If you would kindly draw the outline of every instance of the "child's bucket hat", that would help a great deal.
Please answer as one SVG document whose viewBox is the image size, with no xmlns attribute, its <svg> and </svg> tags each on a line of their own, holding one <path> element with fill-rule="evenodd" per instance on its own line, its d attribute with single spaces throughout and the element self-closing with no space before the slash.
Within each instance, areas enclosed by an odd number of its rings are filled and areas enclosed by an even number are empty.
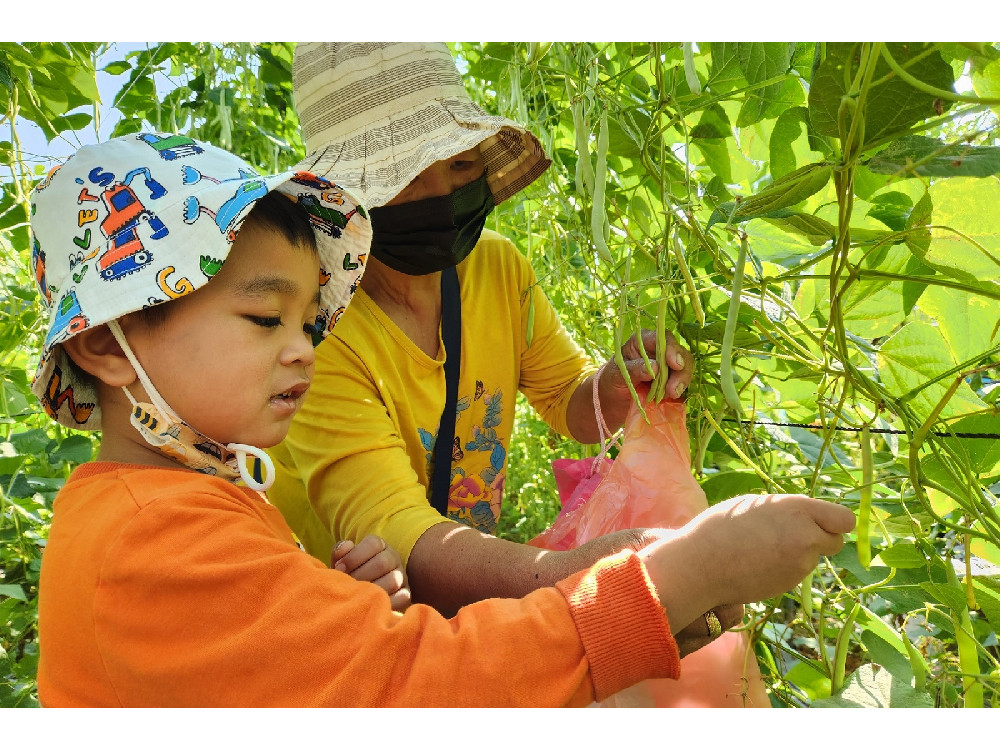
<svg viewBox="0 0 1000 750">
<path fill-rule="evenodd" d="M 316 238 L 320 259 L 320 310 L 317 320 L 318 333 L 327 335 L 347 305 L 362 274 L 372 235 L 366 212 L 353 195 L 324 178 L 299 170 L 261 178 L 247 162 L 217 147 L 184 136 L 139 133 L 82 148 L 37 185 L 31 196 L 32 265 L 42 299 L 49 311 L 48 331 L 31 388 L 49 415 L 67 427 L 92 431 L 101 428 L 101 412 L 94 385 L 71 366 L 61 344 L 76 334 L 148 306 L 168 302 L 207 284 L 224 263 L 245 217 L 260 198 L 276 189 L 305 208 Z"/>
<path fill-rule="evenodd" d="M 369 207 L 385 205 L 430 164 L 448 158 L 478 145 L 484 158 L 487 180 L 497 206 L 536 179 L 551 164 L 536 136 L 506 118 L 489 115 L 470 100 L 445 43 L 298 43 L 293 61 L 293 90 L 308 155 L 298 167 L 320 174 L 333 174 L 344 187 L 358 192 Z"/>
</svg>

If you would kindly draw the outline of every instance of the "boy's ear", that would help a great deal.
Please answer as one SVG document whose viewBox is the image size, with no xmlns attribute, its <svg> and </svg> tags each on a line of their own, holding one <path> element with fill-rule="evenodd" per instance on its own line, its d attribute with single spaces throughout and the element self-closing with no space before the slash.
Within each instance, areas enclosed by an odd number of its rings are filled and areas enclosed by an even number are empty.
<svg viewBox="0 0 1000 750">
<path fill-rule="evenodd" d="M 135 370 L 123 352 L 119 344 L 105 323 L 82 331 L 61 344 L 67 354 L 77 366 L 109 386 L 116 387 L 127 386 L 133 383 L 137 378 Z"/>
</svg>

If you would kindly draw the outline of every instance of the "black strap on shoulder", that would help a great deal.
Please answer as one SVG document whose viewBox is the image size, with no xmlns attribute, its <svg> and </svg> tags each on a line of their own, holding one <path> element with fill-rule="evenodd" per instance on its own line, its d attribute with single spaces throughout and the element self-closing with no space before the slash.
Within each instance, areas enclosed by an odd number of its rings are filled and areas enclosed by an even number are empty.
<svg viewBox="0 0 1000 750">
<path fill-rule="evenodd" d="M 445 352 L 446 399 L 439 426 L 434 451 L 434 460 L 431 487 L 431 505 L 443 516 L 447 515 L 453 447 L 455 436 L 456 411 L 461 352 L 461 305 L 458 278 L 455 266 L 442 270 L 441 279 L 442 308 L 441 313 L 441 329 Z"/>
</svg>

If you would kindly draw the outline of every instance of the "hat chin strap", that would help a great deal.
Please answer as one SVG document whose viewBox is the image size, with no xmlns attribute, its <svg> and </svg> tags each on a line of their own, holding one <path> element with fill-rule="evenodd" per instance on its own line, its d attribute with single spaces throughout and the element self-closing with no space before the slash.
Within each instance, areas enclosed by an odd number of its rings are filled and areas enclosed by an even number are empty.
<svg viewBox="0 0 1000 750">
<path fill-rule="evenodd" d="M 275 479 L 275 471 L 272 459 L 263 449 L 241 443 L 234 442 L 223 446 L 236 455 L 238 470 L 241 478 L 247 486 L 254 490 L 265 491 L 271 487 Z M 117 320 L 112 320 L 107 325 L 135 371 L 151 402 L 162 414 L 179 423 L 187 424 L 165 401 L 155 388 L 127 342 Z M 258 482 L 247 467 L 247 454 L 259 459 L 264 468 L 265 476 L 263 482 Z M 137 401 L 126 386 L 121 386 L 133 407 L 137 405 Z M 207 436 L 203 436 L 209 441 L 218 445 L 223 445 Z"/>
</svg>

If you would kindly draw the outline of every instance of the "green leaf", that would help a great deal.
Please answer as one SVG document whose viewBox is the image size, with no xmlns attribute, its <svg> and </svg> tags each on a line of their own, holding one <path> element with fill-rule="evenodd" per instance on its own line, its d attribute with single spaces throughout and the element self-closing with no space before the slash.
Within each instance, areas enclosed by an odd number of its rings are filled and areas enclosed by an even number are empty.
<svg viewBox="0 0 1000 750">
<path fill-rule="evenodd" d="M 739 55 L 739 43 L 733 42 L 716 42 L 709 45 L 711 53 L 711 68 L 706 87 L 716 93 L 726 93 L 738 87 L 745 80 L 740 66 Z"/>
<path fill-rule="evenodd" d="M 701 487 L 705 492 L 710 504 L 740 495 L 758 492 L 764 489 L 764 483 L 755 472 L 739 471 L 726 471 L 707 476 L 701 483 Z"/>
<path fill-rule="evenodd" d="M 117 76 L 127 72 L 131 71 L 132 67 L 128 61 L 116 61 L 108 64 L 101 69 L 104 72 L 112 76 Z"/>
<path fill-rule="evenodd" d="M 985 98 L 1000 98 L 1000 61 L 993 61 L 985 66 L 981 71 L 973 71 L 970 77 L 973 85 L 973 89 L 978 96 Z"/>
<path fill-rule="evenodd" d="M 5 475 L 11 475 L 26 461 L 26 456 L 18 453 L 10 442 L 0 442 L 0 476 Z"/>
<path fill-rule="evenodd" d="M 868 162 L 867 166 L 872 172 L 897 176 L 986 177 L 1000 172 L 1000 147 L 959 144 L 949 144 L 931 137 L 916 135 L 905 137 L 891 143 Z"/>
<path fill-rule="evenodd" d="M 995 631 L 1000 629 L 1000 593 L 992 589 L 979 580 L 974 580 L 974 590 L 977 602 L 980 609 L 993 627 Z"/>
<path fill-rule="evenodd" d="M 862 630 L 861 640 L 872 655 L 876 662 L 889 669 L 892 674 L 898 678 L 908 681 L 914 677 L 908 651 L 901 635 L 889 626 L 878 616 L 863 606 L 857 618 L 856 623 Z M 879 646 L 877 641 L 884 643 L 884 647 Z M 902 664 L 897 658 L 902 657 Z"/>
<path fill-rule="evenodd" d="M 919 417 L 927 418 L 945 394 L 951 384 L 951 377 L 926 385 L 932 380 L 957 365 L 950 353 L 939 328 L 922 321 L 915 321 L 907 324 L 883 343 L 877 355 L 878 368 L 883 384 L 892 395 L 909 399 L 912 407 Z M 972 392 L 967 383 L 962 383 L 942 411 L 943 417 L 958 416 L 987 409 L 986 405 Z"/>
<path fill-rule="evenodd" d="M 694 139 L 701 139 L 705 138 L 716 139 L 728 138 L 733 136 L 732 126 L 724 109 L 719 104 L 713 104 L 703 110 L 699 121 L 689 132 L 689 138 Z"/>
<path fill-rule="evenodd" d="M 949 607 L 956 615 L 967 608 L 965 593 L 961 588 L 950 584 L 942 583 L 925 582 L 920 585 L 937 602 Z"/>
<path fill-rule="evenodd" d="M 901 652 L 871 630 L 863 628 L 860 639 L 874 663 L 880 665 L 896 678 L 908 684 L 913 678 L 913 671 L 905 651 Z"/>
<path fill-rule="evenodd" d="M 58 477 L 39 477 L 20 474 L 15 477 L 8 490 L 9 496 L 13 498 L 28 498 L 36 493 L 53 494 L 63 486 L 65 479 Z"/>
<path fill-rule="evenodd" d="M 981 355 L 1000 343 L 1000 331 L 995 329 L 1000 317 L 1000 300 L 989 299 L 981 295 L 956 289 L 929 284 L 918 303 L 919 308 L 935 320 L 956 363 L 966 361 Z"/>
<path fill-rule="evenodd" d="M 940 271 L 968 284 L 973 289 L 978 287 L 1000 292 L 1000 212 L 994 210 L 1000 200 L 1000 181 L 964 177 L 933 181 L 928 191 L 933 203 L 935 229 L 931 229 L 931 240 L 927 249 L 920 257 L 923 262 Z M 964 237 L 949 229 L 959 230 Z"/>
<path fill-rule="evenodd" d="M 926 559 L 923 553 L 912 543 L 897 543 L 882 550 L 872 564 L 880 564 L 894 568 L 904 569 L 909 568 L 923 568 L 926 564 Z"/>
<path fill-rule="evenodd" d="M 834 455 L 846 468 L 854 465 L 850 458 L 837 443 L 832 443 L 824 450 L 824 441 L 821 435 L 808 429 L 796 427 L 788 428 L 788 433 L 796 442 L 803 456 L 810 465 L 818 464 L 822 454 L 822 467 L 835 466 Z"/>
<path fill-rule="evenodd" d="M 819 696 L 829 695 L 831 688 L 831 679 L 823 674 L 821 665 L 816 662 L 809 662 L 799 661 L 785 675 L 784 679 L 798 687 L 812 700 L 816 700 Z"/>
<path fill-rule="evenodd" d="M 751 247 L 758 258 L 778 264 L 786 265 L 814 255 L 818 250 L 801 232 L 787 231 L 790 225 L 781 223 L 787 221 L 794 223 L 794 212 L 785 209 L 774 213 L 776 217 L 762 217 L 764 221 L 747 223 L 745 231 L 750 239 Z"/>
<path fill-rule="evenodd" d="M 813 246 L 822 246 L 834 240 L 836 235 L 836 228 L 827 221 L 814 215 L 797 212 L 792 212 L 786 216 L 774 217 L 763 217 L 765 221 L 785 231 L 802 236 Z"/>
<path fill-rule="evenodd" d="M 93 444 L 90 438 L 84 435 L 71 435 L 62 441 L 49 457 L 49 462 L 54 465 L 64 462 L 71 464 L 80 464 L 91 460 L 93 453 Z"/>
<path fill-rule="evenodd" d="M 76 131 L 88 126 L 93 120 L 93 115 L 86 113 L 77 113 L 69 115 L 54 117 L 51 121 L 52 126 L 61 133 L 69 131 Z"/>
<path fill-rule="evenodd" d="M 868 215 L 879 220 L 894 231 L 900 232 L 906 228 L 906 221 L 913 207 L 912 199 L 906 194 L 896 191 L 890 191 L 874 197 L 871 201 L 873 205 L 868 211 Z"/>
<path fill-rule="evenodd" d="M 753 87 L 780 76 L 787 72 L 794 49 L 794 44 L 779 42 L 736 42 L 736 54 L 740 68 L 748 83 Z M 782 91 L 782 81 L 749 90 L 736 122 L 738 127 L 746 127 L 762 119 L 769 104 Z"/>
<path fill-rule="evenodd" d="M 904 308 L 902 290 L 904 282 L 881 278 L 868 278 L 863 276 L 860 280 L 844 288 L 841 301 L 843 320 L 848 331 L 856 336 L 870 340 L 889 335 L 904 321 L 909 310 Z M 871 269 L 894 273 L 902 273 L 913 257 L 905 248 L 885 244 L 874 246 L 885 240 L 890 233 L 851 227 L 851 242 L 861 242 L 863 236 L 870 235 L 872 248 L 852 248 L 849 259 L 862 270 Z M 829 289 L 827 284 L 819 290 L 822 305 L 829 305 Z M 828 268 L 824 261 L 823 268 Z"/>
<path fill-rule="evenodd" d="M 871 664 L 864 664 L 848 678 L 843 689 L 836 696 L 814 701 L 811 707 L 820 708 L 933 708 L 935 699 L 928 693 L 916 690 L 910 683 L 897 679 L 887 670 L 881 670 L 876 674 L 875 667 Z"/>
<path fill-rule="evenodd" d="M 776 120 L 769 142 L 769 156 L 771 175 L 776 178 L 794 171 L 796 167 L 796 158 L 791 144 L 798 139 L 803 132 L 808 130 L 808 110 L 804 107 L 792 107 L 781 113 Z"/>
<path fill-rule="evenodd" d="M 14 584 L 0 584 L 0 597 L 6 597 L 25 602 L 29 601 L 28 600 L 21 586 Z"/>
<path fill-rule="evenodd" d="M 0 85 L 6 88 L 10 91 L 14 88 L 14 81 L 10 69 L 2 57 L 0 57 Z"/>
<path fill-rule="evenodd" d="M 951 438 L 949 442 L 968 459 L 970 466 L 975 473 L 981 476 L 993 476 L 1000 467 L 1000 440 L 976 438 Z M 976 434 L 1000 434 L 1000 415 L 990 414 L 978 414 L 962 418 L 949 425 L 949 430 L 955 433 Z"/>
<path fill-rule="evenodd" d="M 803 103 L 805 99 L 805 95 L 801 81 L 795 78 L 785 78 L 780 84 L 777 92 L 773 94 L 760 106 L 760 100 L 748 95 L 736 119 L 738 127 L 745 128 L 765 120 L 770 120 L 779 117 L 782 113 Z"/>
<path fill-rule="evenodd" d="M 702 138 L 692 142 L 692 146 L 703 154 L 705 163 L 722 182 L 727 184 L 732 182 L 731 163 L 727 142 L 722 139 L 714 139 Z"/>
<path fill-rule="evenodd" d="M 865 142 L 871 142 L 882 136 L 903 130 L 911 125 L 939 114 L 935 106 L 945 110 L 951 103 L 919 90 L 894 75 L 884 58 L 879 58 L 872 80 L 878 83 L 868 91 L 864 107 L 865 127 Z M 827 43 L 827 55 L 811 82 L 808 101 L 810 121 L 818 133 L 833 137 L 840 137 L 838 115 L 842 99 L 849 95 L 848 87 L 859 69 L 862 43 Z M 954 77 L 951 67 L 929 43 L 886 43 L 887 48 L 897 62 L 915 77 L 935 88 L 953 91 Z"/>
<path fill-rule="evenodd" d="M 51 440 L 45 430 L 38 428 L 12 434 L 9 439 L 11 443 L 19 453 L 27 455 L 43 455 Z"/>
</svg>

